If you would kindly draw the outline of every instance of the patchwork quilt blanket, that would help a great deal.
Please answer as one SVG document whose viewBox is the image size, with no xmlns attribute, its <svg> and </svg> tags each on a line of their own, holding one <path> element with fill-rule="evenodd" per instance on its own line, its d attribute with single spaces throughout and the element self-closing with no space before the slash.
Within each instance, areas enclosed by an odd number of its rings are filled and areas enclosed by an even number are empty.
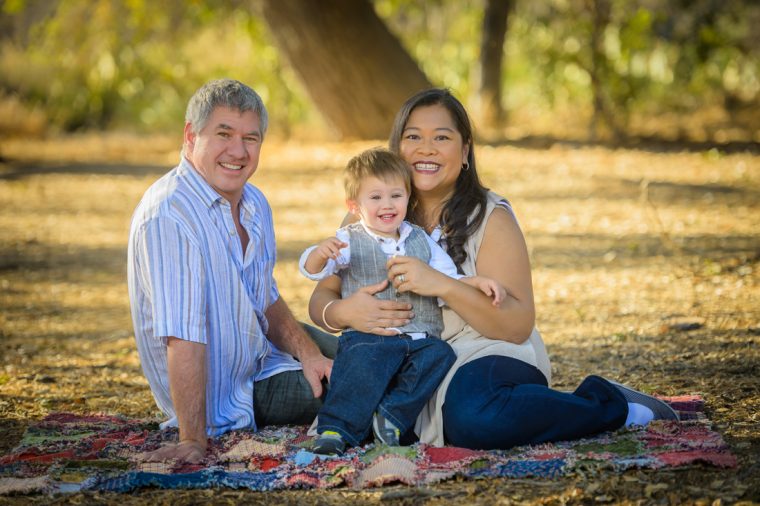
<svg viewBox="0 0 760 506">
<path fill-rule="evenodd" d="M 143 454 L 177 438 L 176 429 L 159 430 L 157 422 L 103 414 L 86 416 L 67 413 L 56 413 L 30 425 L 16 448 L 0 459 L 0 495 L 27 493 L 62 493 L 84 491 L 128 492 L 144 487 L 175 489 L 224 487 L 259 491 L 343 487 L 360 489 L 394 483 L 420 486 L 458 477 L 473 479 L 493 477 L 553 479 L 575 473 L 620 472 L 633 468 L 655 469 L 696 464 L 723 467 L 736 467 L 736 459 L 718 433 L 712 430 L 704 414 L 704 402 L 700 396 L 662 397 L 681 414 L 681 422 L 654 421 L 645 427 L 635 427 L 601 434 L 592 438 L 502 450 L 478 451 L 454 447 L 432 447 L 424 444 L 402 447 L 368 445 L 351 449 L 339 457 L 318 456 L 310 451 L 313 441 L 307 434 L 307 426 L 266 427 L 257 432 L 239 430 L 213 439 L 205 460 L 197 465 L 174 462 L 145 462 Z"/>
</svg>

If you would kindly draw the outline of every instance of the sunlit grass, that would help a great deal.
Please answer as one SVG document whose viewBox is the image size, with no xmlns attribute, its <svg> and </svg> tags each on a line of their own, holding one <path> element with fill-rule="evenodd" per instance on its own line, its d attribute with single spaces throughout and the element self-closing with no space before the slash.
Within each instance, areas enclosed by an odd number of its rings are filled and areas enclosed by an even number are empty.
<svg viewBox="0 0 760 506">
<path fill-rule="evenodd" d="M 646 359 L 658 347 L 676 357 L 683 349 L 667 323 L 674 316 L 699 317 L 708 331 L 721 334 L 724 342 L 737 342 L 736 334 L 756 327 L 760 321 L 757 252 L 760 247 L 760 161 L 750 154 L 676 153 L 557 147 L 545 150 L 482 146 L 477 151 L 480 172 L 487 186 L 510 198 L 523 227 L 532 257 L 537 320 L 554 360 L 556 382 L 570 386 L 589 371 L 631 379 L 642 378 L 673 394 L 689 381 L 673 372 L 669 358 L 657 366 Z M 85 137 L 43 143 L 19 140 L 2 142 L 0 149 L 15 162 L 2 168 L 0 183 L 0 321 L 3 366 L 0 417 L 25 420 L 55 410 L 116 412 L 136 416 L 155 416 L 156 408 L 141 372 L 133 340 L 126 285 L 126 244 L 131 213 L 145 189 L 179 158 L 175 138 Z M 267 194 L 274 211 L 280 261 L 274 271 L 282 294 L 299 320 L 308 321 L 307 304 L 314 283 L 298 274 L 296 262 L 303 248 L 333 233 L 345 213 L 341 170 L 352 154 L 383 142 L 304 144 L 267 141 L 260 168 L 251 180 Z M 625 368 L 614 355 L 630 356 L 637 367 Z M 745 358 L 757 361 L 756 347 Z M 133 142 L 137 150 L 123 148 Z"/>
</svg>

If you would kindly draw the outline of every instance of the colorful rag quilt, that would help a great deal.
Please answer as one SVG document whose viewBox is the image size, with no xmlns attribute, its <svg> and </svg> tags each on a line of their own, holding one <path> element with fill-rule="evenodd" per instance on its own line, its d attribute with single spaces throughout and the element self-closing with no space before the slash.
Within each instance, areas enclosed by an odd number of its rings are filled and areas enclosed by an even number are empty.
<svg viewBox="0 0 760 506">
<path fill-rule="evenodd" d="M 212 439 L 205 461 L 196 465 L 173 462 L 145 462 L 142 454 L 177 438 L 176 429 L 159 430 L 157 422 L 106 415 L 84 416 L 64 413 L 52 414 L 28 427 L 20 443 L 11 453 L 0 458 L 0 494 L 100 491 L 129 492 L 142 487 L 181 489 L 219 487 L 240 488 L 262 491 L 272 490 L 347 487 L 359 489 L 397 483 L 419 486 L 453 478 L 514 477 L 556 478 L 576 472 L 622 471 L 631 468 L 660 468 L 699 463 L 721 467 L 736 467 L 736 460 L 719 434 L 713 431 L 703 413 L 704 403 L 699 396 L 663 397 L 681 414 L 682 422 L 655 421 L 646 426 L 610 432 L 586 439 L 492 451 L 478 451 L 454 447 L 432 447 L 424 444 L 402 447 L 368 445 L 351 449 L 341 457 L 325 457 L 309 452 L 313 441 L 306 433 L 306 426 L 267 427 L 257 432 L 240 430 Z"/>
</svg>

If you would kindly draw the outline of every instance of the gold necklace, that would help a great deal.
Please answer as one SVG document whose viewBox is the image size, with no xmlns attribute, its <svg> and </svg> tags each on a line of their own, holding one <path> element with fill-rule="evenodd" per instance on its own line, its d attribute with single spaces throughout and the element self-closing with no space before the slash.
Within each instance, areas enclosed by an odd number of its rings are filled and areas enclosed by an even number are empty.
<svg viewBox="0 0 760 506">
<path fill-rule="evenodd" d="M 432 223 L 426 219 L 425 223 L 426 223 L 424 228 L 428 234 L 432 233 L 439 225 L 438 221 L 433 221 Z"/>
</svg>

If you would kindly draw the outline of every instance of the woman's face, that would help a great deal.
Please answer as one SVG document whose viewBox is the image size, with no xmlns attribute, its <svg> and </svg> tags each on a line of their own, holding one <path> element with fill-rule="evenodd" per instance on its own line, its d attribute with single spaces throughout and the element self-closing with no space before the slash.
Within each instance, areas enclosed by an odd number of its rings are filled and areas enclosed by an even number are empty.
<svg viewBox="0 0 760 506">
<path fill-rule="evenodd" d="M 469 146 L 465 144 L 449 112 L 443 105 L 436 105 L 416 107 L 410 115 L 401 136 L 399 147 L 401 156 L 412 166 L 413 185 L 420 195 L 436 195 L 444 198 L 453 192 L 457 178 L 468 155 Z"/>
</svg>

